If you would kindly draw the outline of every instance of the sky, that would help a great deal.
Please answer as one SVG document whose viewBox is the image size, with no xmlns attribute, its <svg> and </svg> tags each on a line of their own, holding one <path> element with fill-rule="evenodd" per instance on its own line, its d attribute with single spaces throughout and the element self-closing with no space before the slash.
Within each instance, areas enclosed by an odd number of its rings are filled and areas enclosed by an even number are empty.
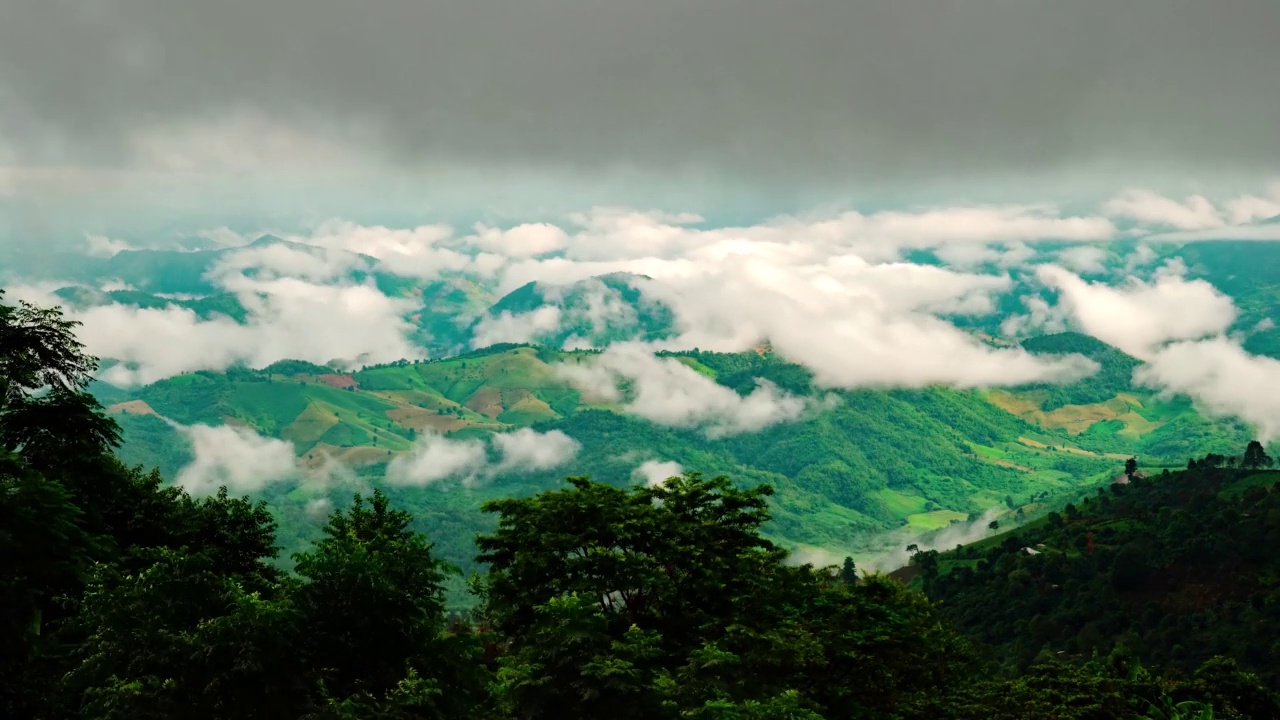
<svg viewBox="0 0 1280 720">
<path fill-rule="evenodd" d="M 1274 41 L 1280 7 L 1270 0 L 1130 0 L 1120 3 L 1097 0 L 800 0 L 645 0 L 379 0 L 355 4 L 333 0 L 271 0 L 177 3 L 160 0 L 0 0 L 0 197 L 13 235 L 142 230 L 160 233 L 188 223 L 310 223 L 336 215 L 362 222 L 484 217 L 529 219 L 610 204 L 691 213 L 730 222 L 853 204 L 863 208 L 986 201 L 1093 201 L 1136 186 L 1182 195 L 1239 193 L 1263 183 L 1280 160 L 1280 50 Z"/>
<path fill-rule="evenodd" d="M 103 258 L 134 247 L 178 248 L 193 241 L 231 248 L 267 231 L 314 246 L 315 250 L 243 249 L 223 256 L 211 280 L 250 309 L 247 324 L 106 304 L 77 314 L 91 351 L 135 363 L 117 382 L 144 383 L 192 369 L 295 358 L 358 363 L 414 357 L 406 302 L 351 279 L 361 267 L 425 281 L 463 271 L 506 293 L 526 282 L 571 283 L 615 270 L 647 275 L 646 294 L 674 308 L 682 346 L 741 351 L 767 340 L 830 388 L 943 384 L 961 387 L 1080 379 L 1093 370 L 1083 358 L 1046 359 L 979 343 L 951 320 L 995 313 L 999 298 L 1029 284 L 1054 296 L 1024 295 L 1000 327 L 1011 338 L 1060 329 L 1081 329 L 1146 361 L 1139 382 L 1192 397 L 1213 413 L 1243 417 L 1269 436 L 1280 436 L 1280 407 L 1249 392 L 1247 382 L 1280 382 L 1280 362 L 1246 354 L 1233 330 L 1236 304 L 1174 262 L 1157 261 L 1153 247 L 1199 239 L 1279 239 L 1280 117 L 1280 4 L 1272 0 L 643 0 L 367 0 L 221 0 L 0 0 L 0 256 L 60 248 Z M 565 376 L 601 396 L 639 387 L 625 407 L 655 422 L 729 435 L 796 419 L 823 403 L 763 385 L 744 398 L 659 360 L 649 347 L 623 345 Z M 424 467 L 442 463 L 471 478 L 499 472 L 508 457 L 538 464 L 521 437 L 507 446 L 425 444 L 395 467 L 400 483 L 427 483 Z M 215 448 L 250 446 L 285 472 L 290 463 L 279 445 L 207 427 L 188 432 L 211 460 L 191 471 L 194 486 L 220 478 Z M 558 309 L 494 318 L 480 329 L 488 342 L 527 340 L 565 320 Z M 18 296 L 47 300 L 54 286 L 19 280 L 9 287 Z M 637 475 L 649 481 L 672 469 L 657 458 Z M 602 295 L 587 311 L 605 316 L 619 306 Z M 942 265 L 911 263 L 916 251 L 932 252 Z M 565 437 L 556 462 L 577 452 Z"/>
</svg>

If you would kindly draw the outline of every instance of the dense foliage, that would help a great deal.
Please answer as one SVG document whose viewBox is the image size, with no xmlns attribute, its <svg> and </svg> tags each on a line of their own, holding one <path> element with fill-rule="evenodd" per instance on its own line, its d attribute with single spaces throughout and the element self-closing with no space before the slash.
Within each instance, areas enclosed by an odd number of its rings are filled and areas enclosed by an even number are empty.
<svg viewBox="0 0 1280 720">
<path fill-rule="evenodd" d="M 1025 349 L 1036 354 L 1057 355 L 1080 354 L 1098 363 L 1098 372 L 1088 378 L 1087 382 L 1067 384 L 1046 384 L 1034 386 L 1044 398 L 1041 404 L 1042 409 L 1048 411 L 1067 405 L 1084 405 L 1103 402 L 1131 389 L 1133 370 L 1140 364 L 1138 360 L 1090 336 L 1072 332 L 1034 337 L 1021 343 Z"/>
<path fill-rule="evenodd" d="M 1273 463 L 1260 444 L 1252 442 L 1240 457 L 1209 456 L 1189 462 L 1190 470 L 1147 477 L 1137 471 L 1130 482 L 1117 484 L 1026 527 L 956 551 L 915 558 L 925 590 L 942 601 L 946 616 L 996 650 L 1011 667 L 1024 668 L 1044 650 L 1076 657 L 1117 651 L 1136 656 L 1157 668 L 1189 672 L 1216 655 L 1230 656 L 1274 685 L 1279 680 L 1274 659 L 1280 651 L 1280 604 L 1277 600 L 1280 564 L 1273 551 L 1280 539 L 1280 474 L 1266 470 Z"/>
</svg>

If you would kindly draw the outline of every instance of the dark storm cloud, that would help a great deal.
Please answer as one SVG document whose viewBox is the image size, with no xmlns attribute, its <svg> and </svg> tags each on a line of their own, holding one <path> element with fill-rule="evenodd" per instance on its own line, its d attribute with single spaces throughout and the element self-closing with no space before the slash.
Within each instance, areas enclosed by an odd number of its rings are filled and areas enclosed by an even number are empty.
<svg viewBox="0 0 1280 720">
<path fill-rule="evenodd" d="M 910 177 L 1046 171 L 1104 160 L 1158 168 L 1267 172 L 1280 161 L 1280 3 L 1275 0 L 794 0 L 365 0 L 116 0 L 112 1 L 0 0 L 0 146 L 21 162 L 126 163 L 138 129 L 197 123 L 244 111 L 343 141 L 346 126 L 360 126 L 359 152 L 410 165 L 518 165 L 582 170 L 607 166 L 744 175 L 761 179 Z"/>
</svg>

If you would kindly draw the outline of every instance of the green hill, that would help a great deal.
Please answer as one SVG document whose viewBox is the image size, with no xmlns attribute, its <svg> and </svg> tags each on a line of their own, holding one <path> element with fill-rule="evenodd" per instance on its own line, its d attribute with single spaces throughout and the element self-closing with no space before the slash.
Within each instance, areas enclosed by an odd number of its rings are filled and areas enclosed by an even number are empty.
<svg viewBox="0 0 1280 720">
<path fill-rule="evenodd" d="M 788 547 L 832 557 L 854 556 L 866 562 L 883 550 L 883 530 L 932 533 L 997 507 L 1026 507 L 1029 512 L 1109 479 L 1129 455 L 1140 454 L 1147 465 L 1182 466 L 1190 454 L 1224 451 L 1248 439 L 1246 429 L 1203 419 L 1189 405 L 1155 401 L 1149 394 L 1121 393 L 1101 404 L 1041 410 L 1036 400 L 1044 390 L 977 392 L 945 389 L 821 391 L 813 387 L 811 373 L 768 352 L 728 354 L 693 352 L 667 354 L 745 396 L 763 378 L 792 394 L 815 398 L 814 408 L 799 419 L 746 434 L 712 438 L 699 430 L 660 426 L 613 405 L 587 404 L 556 368 L 561 363 L 590 361 L 593 351 L 572 352 L 525 345 L 501 345 L 438 361 L 400 362 L 345 374 L 307 363 L 286 360 L 259 371 L 237 368 L 224 373 L 198 372 L 174 377 L 131 392 L 102 387 L 99 394 L 125 428 L 125 460 L 161 468 L 171 478 L 191 457 L 188 443 L 157 415 L 182 424 L 238 424 L 292 442 L 304 466 L 321 467 L 329 457 L 344 462 L 370 483 L 379 484 L 387 464 L 428 433 L 459 439 L 530 427 L 543 432 L 562 431 L 582 444 L 573 471 L 618 485 L 633 483 L 640 464 L 654 460 L 778 487 L 768 534 Z M 559 484 L 561 469 L 507 473 L 459 492 L 456 482 L 391 491 L 418 517 L 459 526 L 458 538 L 468 538 L 486 527 L 478 507 L 489 498 L 529 495 Z M 322 495 L 347 492 L 304 485 L 269 488 L 266 492 L 284 519 L 282 532 L 303 538 L 310 527 L 302 508 Z M 462 539 L 445 556 L 465 566 L 474 552 Z"/>
<path fill-rule="evenodd" d="M 1273 683 L 1280 679 L 1274 660 L 1280 648 L 1280 605 L 1275 600 L 1280 584 L 1280 562 L 1273 551 L 1280 538 L 1280 472 L 1236 469 L 1236 457 L 1208 456 L 1194 469 L 1135 477 L 1132 483 L 1114 485 L 1016 530 L 942 554 L 923 553 L 912 560 L 918 583 L 941 602 L 945 613 L 963 629 L 994 648 L 995 656 L 1024 668 L 1043 650 L 1079 657 L 1120 651 L 1161 669 L 1189 671 L 1215 655 L 1232 656 Z"/>
</svg>

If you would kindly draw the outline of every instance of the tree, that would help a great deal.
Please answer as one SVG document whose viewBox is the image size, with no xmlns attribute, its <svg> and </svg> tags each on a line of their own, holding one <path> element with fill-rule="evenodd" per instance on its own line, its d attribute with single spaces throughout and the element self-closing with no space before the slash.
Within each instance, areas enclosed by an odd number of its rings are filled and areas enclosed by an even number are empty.
<svg viewBox="0 0 1280 720">
<path fill-rule="evenodd" d="M 1246 449 L 1241 463 L 1241 467 L 1249 469 L 1257 469 L 1265 467 L 1271 467 L 1274 461 L 1265 451 L 1261 443 L 1256 440 L 1252 440 L 1248 445 Z"/>
<path fill-rule="evenodd" d="M 31 712 L 19 710 L 28 691 L 41 692 L 29 674 L 47 638 L 47 614 L 56 609 L 54 602 L 58 596 L 76 593 L 92 562 L 95 548 L 94 541 L 80 526 L 80 512 L 60 485 L 26 468 L 13 456 L 0 453 L 0 559 L 0 664 L 0 716 L 17 717 Z"/>
<path fill-rule="evenodd" d="M 987 525 L 988 529 L 993 531 L 998 530 L 1000 526 L 998 521 L 993 520 Z"/>
<path fill-rule="evenodd" d="M 1136 457 L 1131 457 L 1125 461 L 1124 469 L 1124 473 L 1131 481 L 1137 471 L 1137 462 Z"/>
<path fill-rule="evenodd" d="M 662 486 L 623 490 L 581 478 L 570 478 L 568 490 L 544 493 L 531 499 L 495 501 L 484 505 L 486 511 L 501 514 L 495 534 L 478 538 L 479 560 L 491 568 L 482 589 L 487 615 L 499 630 L 516 638 L 534 620 L 535 608 L 555 597 L 573 593 L 593 599 L 623 629 L 633 623 L 653 623 L 670 643 L 691 643 L 694 630 L 712 617 L 732 617 L 735 608 L 750 608 L 750 601 L 735 606 L 733 599 L 768 579 L 768 574 L 786 553 L 758 535 L 758 529 L 768 520 L 766 497 L 773 492 L 768 486 L 739 491 L 724 477 L 707 479 L 695 474 L 671 479 Z"/>
<path fill-rule="evenodd" d="M 846 585 L 853 585 L 857 584 L 858 578 L 857 570 L 854 562 L 852 558 L 847 556 L 844 560 L 840 572 L 840 577 L 842 582 Z"/>
<path fill-rule="evenodd" d="M 64 319 L 61 310 L 38 308 L 22 301 L 17 307 L 0 304 L 0 449 L 20 453 L 24 462 L 34 469 L 47 472 L 84 458 L 97 456 L 117 445 L 120 440 L 118 425 L 102 414 L 100 403 L 85 391 L 97 366 L 97 359 L 85 354 L 73 331 L 78 323 Z"/>
<path fill-rule="evenodd" d="M 21 301 L 17 307 L 0 304 L 0 411 L 28 400 L 33 392 L 45 388 L 55 392 L 74 393 L 84 389 L 97 365 L 96 359 L 85 354 L 73 331 L 79 323 L 65 320 L 60 310 L 39 308 Z M 4 293 L 0 289 L 0 301 Z"/>
<path fill-rule="evenodd" d="M 303 581 L 294 594 L 297 607 L 307 629 L 307 651 L 309 662 L 322 670 L 327 690 L 337 697 L 345 697 L 360 689 L 375 693 L 390 692 L 404 676 L 407 665 L 424 661 L 444 627 L 444 579 L 449 568 L 435 557 L 427 540 L 409 529 L 411 515 L 392 508 L 383 492 L 377 490 L 369 500 L 357 495 L 350 510 L 332 514 L 314 550 L 296 555 L 296 571 Z"/>
<path fill-rule="evenodd" d="M 955 638 L 937 622 L 931 605 L 917 594 L 871 575 L 852 586 L 828 572 L 785 564 L 786 554 L 759 536 L 767 515 L 768 488 L 737 489 L 726 479 L 687 474 L 658 487 L 617 488 L 572 477 L 569 489 L 487 504 L 486 509 L 500 514 L 496 532 L 477 541 L 490 572 L 478 586 L 484 602 L 481 616 L 510 641 L 511 655 L 500 662 L 498 701 L 515 718 L 547 717 L 550 712 L 580 718 L 870 717 L 890 712 L 904 698 L 950 674 L 957 652 Z"/>
<path fill-rule="evenodd" d="M 291 606 L 277 598 L 245 592 L 235 576 L 222 575 L 208 554 L 166 549 L 151 552 L 152 564 L 141 572 L 124 574 L 109 566 L 99 566 L 90 580 L 81 611 L 75 619 L 73 629 L 84 634 L 73 655 L 74 665 L 62 681 L 61 694 L 78 700 L 84 717 L 103 718 L 154 717 L 184 717 L 203 718 L 287 716 L 303 705 L 307 690 L 295 647 L 302 628 Z"/>
</svg>

